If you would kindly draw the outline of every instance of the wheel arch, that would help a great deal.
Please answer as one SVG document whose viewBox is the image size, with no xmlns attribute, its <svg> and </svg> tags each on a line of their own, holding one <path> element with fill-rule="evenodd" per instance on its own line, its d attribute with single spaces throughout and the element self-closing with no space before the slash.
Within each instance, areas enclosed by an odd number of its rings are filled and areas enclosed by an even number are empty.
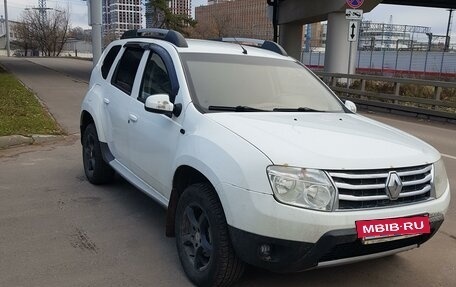
<svg viewBox="0 0 456 287">
<path fill-rule="evenodd" d="M 189 165 L 180 165 L 176 170 L 173 177 L 173 181 L 171 195 L 169 200 L 166 218 L 166 237 L 175 237 L 175 218 L 177 206 L 179 199 L 181 195 L 188 186 L 198 183 L 208 183 L 213 187 L 214 191 L 222 205 L 226 217 L 226 212 L 219 194 L 216 188 L 217 184 L 212 181 L 199 170 Z"/>
<path fill-rule="evenodd" d="M 81 138 L 80 136 L 81 144 L 82 144 L 83 137 L 85 130 L 89 124 L 94 123 L 94 119 L 93 118 L 89 112 L 85 110 L 84 109 L 81 113 L 80 120 L 80 130 Z"/>
<path fill-rule="evenodd" d="M 81 111 L 80 120 L 80 129 L 81 141 L 86 128 L 89 124 L 93 123 L 95 126 L 97 133 L 99 141 L 105 143 L 107 142 L 105 132 L 103 128 L 104 126 L 102 121 L 101 120 L 102 111 L 100 106 L 95 106 L 84 105 L 83 103 L 83 107 Z"/>
</svg>

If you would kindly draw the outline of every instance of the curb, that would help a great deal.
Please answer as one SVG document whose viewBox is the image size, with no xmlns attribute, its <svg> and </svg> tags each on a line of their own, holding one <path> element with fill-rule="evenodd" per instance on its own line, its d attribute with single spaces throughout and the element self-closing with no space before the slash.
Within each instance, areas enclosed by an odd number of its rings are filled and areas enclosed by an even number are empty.
<svg viewBox="0 0 456 287">
<path fill-rule="evenodd" d="M 60 135 L 35 135 L 27 136 L 17 135 L 14 135 L 10 136 L 0 136 L 0 150 L 23 145 L 27 145 L 40 144 L 48 143 L 58 141 L 64 138 L 64 136 Z"/>
</svg>

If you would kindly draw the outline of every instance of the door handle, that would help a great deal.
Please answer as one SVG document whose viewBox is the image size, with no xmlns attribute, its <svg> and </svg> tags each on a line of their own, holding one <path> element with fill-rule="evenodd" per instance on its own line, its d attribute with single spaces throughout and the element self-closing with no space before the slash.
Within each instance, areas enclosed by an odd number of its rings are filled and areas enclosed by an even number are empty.
<svg viewBox="0 0 456 287">
<path fill-rule="evenodd" d="M 129 118 L 128 122 L 130 123 L 131 122 L 136 122 L 138 121 L 138 117 L 137 116 L 133 114 L 129 114 Z"/>
<path fill-rule="evenodd" d="M 107 106 L 110 102 L 110 100 L 108 98 L 104 98 L 103 101 Z"/>
</svg>

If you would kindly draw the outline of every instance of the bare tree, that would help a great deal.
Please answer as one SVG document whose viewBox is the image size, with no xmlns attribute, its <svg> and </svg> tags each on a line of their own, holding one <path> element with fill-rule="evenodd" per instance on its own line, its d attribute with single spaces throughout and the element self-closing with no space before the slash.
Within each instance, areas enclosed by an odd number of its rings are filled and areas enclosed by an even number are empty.
<svg viewBox="0 0 456 287">
<path fill-rule="evenodd" d="M 68 32 L 68 36 L 71 38 L 73 38 L 79 40 L 85 40 L 86 38 L 86 34 L 85 36 L 84 29 L 81 27 L 73 27 L 75 28 L 70 28 Z"/>
<path fill-rule="evenodd" d="M 219 38 L 225 37 L 228 36 L 230 29 L 232 25 L 232 20 L 230 16 L 231 15 L 222 14 L 218 14 L 220 15 L 212 15 L 213 25 L 215 32 Z"/>
<path fill-rule="evenodd" d="M 220 38 L 228 36 L 231 36 L 233 28 L 232 19 L 229 14 L 223 13 L 213 13 L 203 21 L 199 21 L 195 27 L 195 31 L 196 37 L 206 39 L 216 38 Z"/>
<path fill-rule="evenodd" d="M 46 17 L 45 17 L 36 10 L 28 10 L 24 11 L 21 17 L 19 26 L 28 33 L 18 34 L 19 41 L 34 43 L 39 49 L 44 56 L 59 56 L 68 38 L 69 26 L 69 18 L 68 11 L 64 10 L 57 10 L 48 11 Z"/>
<path fill-rule="evenodd" d="M 24 51 L 24 56 L 28 56 L 29 51 L 30 55 L 33 55 L 33 51 L 37 51 L 38 47 L 38 45 L 33 36 L 33 32 L 30 28 L 30 27 L 21 22 L 18 22 L 12 27 L 17 36 L 17 40 L 12 43 L 13 45 L 18 47 Z"/>
<path fill-rule="evenodd" d="M 105 47 L 110 43 L 113 41 L 118 39 L 119 38 L 117 34 L 113 31 L 112 30 L 108 30 L 106 34 L 103 35 L 103 46 Z"/>
</svg>

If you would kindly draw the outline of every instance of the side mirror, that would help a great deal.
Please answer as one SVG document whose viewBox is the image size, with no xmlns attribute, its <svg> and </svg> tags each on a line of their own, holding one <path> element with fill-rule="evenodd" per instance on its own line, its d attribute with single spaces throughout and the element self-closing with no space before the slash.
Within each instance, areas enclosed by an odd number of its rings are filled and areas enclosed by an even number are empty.
<svg viewBox="0 0 456 287">
<path fill-rule="evenodd" d="M 356 104 L 351 101 L 347 100 L 346 102 L 345 100 L 345 107 L 351 111 L 351 112 L 356 113 L 357 113 L 357 109 Z"/>
<path fill-rule="evenodd" d="M 164 114 L 171 117 L 173 113 L 174 109 L 174 105 L 170 102 L 169 95 L 165 94 L 158 94 L 147 97 L 145 104 L 145 110 L 149 112 L 161 114 Z"/>
</svg>

